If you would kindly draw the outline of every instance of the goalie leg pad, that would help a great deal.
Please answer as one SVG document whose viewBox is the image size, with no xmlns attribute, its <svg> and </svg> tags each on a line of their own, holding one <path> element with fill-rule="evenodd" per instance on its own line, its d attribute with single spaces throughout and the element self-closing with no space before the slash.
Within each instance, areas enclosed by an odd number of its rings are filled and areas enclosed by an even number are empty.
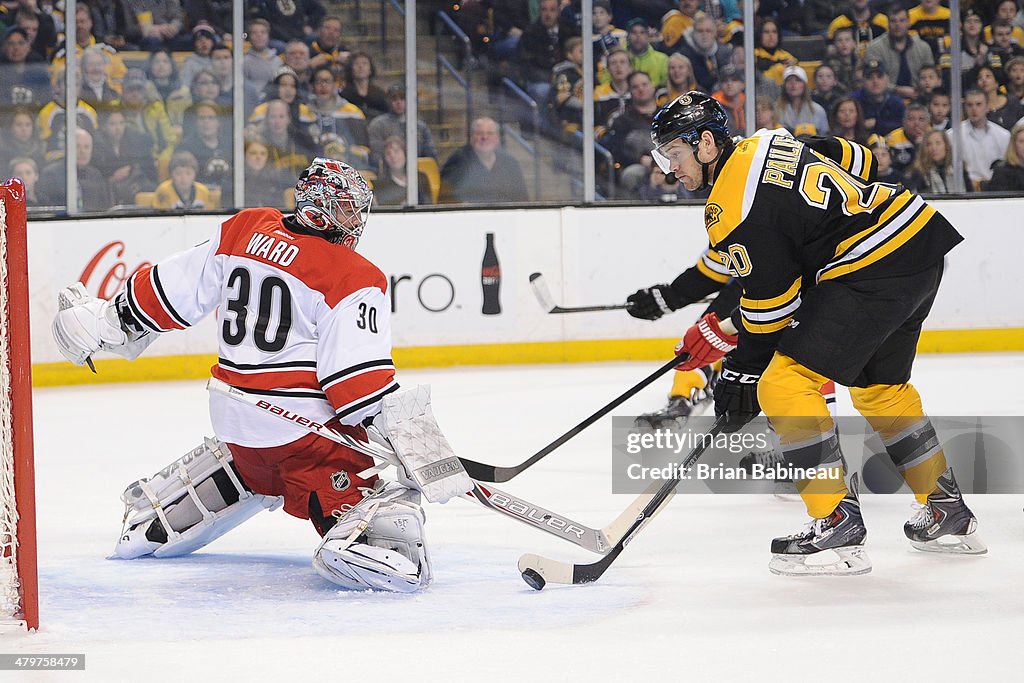
<svg viewBox="0 0 1024 683">
<path fill-rule="evenodd" d="M 77 365 L 83 365 L 95 353 L 101 350 L 108 351 L 132 360 L 138 357 L 157 336 L 142 330 L 126 330 L 119 315 L 117 299 L 107 301 L 89 296 L 82 283 L 76 283 L 58 292 L 58 312 L 52 323 L 52 333 L 59 350 L 65 358 Z"/>
<path fill-rule="evenodd" d="M 344 514 L 325 536 L 314 554 L 313 567 L 318 574 L 327 580 L 350 590 L 381 590 L 393 592 L 412 593 L 427 587 L 432 582 L 432 572 L 423 527 L 425 517 L 416 491 L 394 482 L 379 482 L 378 487 L 358 504 Z"/>
<path fill-rule="evenodd" d="M 191 553 L 226 533 L 263 509 L 274 510 L 282 504 L 282 498 L 252 493 L 237 474 L 230 452 L 222 442 L 207 438 L 203 444 L 149 478 L 140 480 L 128 486 L 122 496 L 126 509 L 122 534 L 115 548 L 115 556 L 124 559 L 132 559 L 143 556 L 170 557 Z"/>
<path fill-rule="evenodd" d="M 404 480 L 422 492 L 428 501 L 442 503 L 472 490 L 473 483 L 436 422 L 430 406 L 430 390 L 428 386 L 418 386 L 410 390 L 392 393 L 384 397 L 380 413 L 373 423 L 392 446 L 400 462 L 399 471 Z"/>
</svg>

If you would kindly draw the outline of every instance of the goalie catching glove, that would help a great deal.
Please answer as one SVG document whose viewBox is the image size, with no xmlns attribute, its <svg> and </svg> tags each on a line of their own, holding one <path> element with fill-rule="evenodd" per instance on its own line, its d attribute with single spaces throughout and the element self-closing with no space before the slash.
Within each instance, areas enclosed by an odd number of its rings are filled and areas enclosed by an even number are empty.
<svg viewBox="0 0 1024 683">
<path fill-rule="evenodd" d="M 723 330 L 723 326 L 716 313 L 708 313 L 695 324 L 688 329 L 683 338 L 674 349 L 677 356 L 684 351 L 688 354 L 688 359 L 676 367 L 678 371 L 691 370 L 715 363 L 737 347 L 738 337 L 736 333 L 730 334 Z"/>
<path fill-rule="evenodd" d="M 111 300 L 103 300 L 89 296 L 83 284 L 77 282 L 58 293 L 58 312 L 53 321 L 52 330 L 55 341 L 62 355 L 76 365 L 85 365 L 98 350 L 107 351 L 134 361 L 156 337 L 136 323 L 128 311 L 123 292 Z"/>
</svg>

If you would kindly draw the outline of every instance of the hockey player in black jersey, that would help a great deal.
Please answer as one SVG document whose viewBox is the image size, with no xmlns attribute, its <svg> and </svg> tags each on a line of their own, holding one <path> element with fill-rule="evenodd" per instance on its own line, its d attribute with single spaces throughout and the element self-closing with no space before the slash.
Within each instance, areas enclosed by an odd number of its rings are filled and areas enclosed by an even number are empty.
<svg viewBox="0 0 1024 683">
<path fill-rule="evenodd" d="M 863 549 L 866 533 L 854 482 L 847 489 L 835 427 L 819 388 L 830 379 L 849 387 L 854 404 L 882 439 L 888 453 L 916 495 L 917 510 L 904 529 L 914 548 L 978 554 L 987 550 L 975 533 L 976 519 L 964 503 L 916 389 L 909 382 L 917 341 L 941 280 L 944 255 L 963 239 L 934 208 L 901 186 L 870 182 L 870 154 L 864 147 L 836 137 L 803 142 L 781 130 L 760 132 L 736 143 L 729 135 L 726 111 L 708 95 L 690 91 L 658 111 L 652 124 L 653 156 L 664 174 L 673 173 L 688 190 L 713 187 L 704 211 L 708 239 L 743 285 L 743 295 L 733 321 L 738 331 L 738 347 L 727 356 L 714 393 L 716 414 L 726 416 L 730 430 L 739 428 L 763 410 L 779 435 L 784 458 L 794 467 L 825 467 L 837 476 L 795 482 L 812 520 L 802 532 L 773 541 L 770 569 L 781 574 L 856 574 L 871 570 Z"/>
</svg>

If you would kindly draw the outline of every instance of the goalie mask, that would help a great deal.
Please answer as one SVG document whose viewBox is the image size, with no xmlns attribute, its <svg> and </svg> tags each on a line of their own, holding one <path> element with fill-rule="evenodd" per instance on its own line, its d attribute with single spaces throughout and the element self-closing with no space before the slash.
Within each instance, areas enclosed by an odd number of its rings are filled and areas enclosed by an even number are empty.
<svg viewBox="0 0 1024 683">
<path fill-rule="evenodd" d="M 295 217 L 298 222 L 313 230 L 322 232 L 329 241 L 354 249 L 368 220 L 373 194 L 365 179 L 354 169 L 343 162 L 318 156 L 300 175 L 295 187 Z"/>
<path fill-rule="evenodd" d="M 703 181 L 700 190 L 708 185 L 710 165 L 718 159 L 724 149 L 731 141 L 728 125 L 728 115 L 721 104 L 713 98 L 703 93 L 692 91 L 680 96 L 672 102 L 655 113 L 651 128 L 651 138 L 654 145 L 652 156 L 661 171 L 667 175 L 671 173 L 671 162 L 662 149 L 677 139 L 690 145 L 693 150 L 694 158 L 702 165 Z M 696 154 L 702 131 L 710 131 L 719 147 L 719 153 L 715 158 L 707 162 L 700 161 Z"/>
</svg>

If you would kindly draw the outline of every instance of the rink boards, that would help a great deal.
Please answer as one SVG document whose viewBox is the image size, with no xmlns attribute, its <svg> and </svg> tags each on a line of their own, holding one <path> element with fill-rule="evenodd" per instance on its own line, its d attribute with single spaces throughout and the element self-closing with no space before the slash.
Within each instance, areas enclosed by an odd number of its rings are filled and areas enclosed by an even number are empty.
<svg viewBox="0 0 1024 683">
<path fill-rule="evenodd" d="M 702 206 L 651 206 L 374 213 L 359 248 L 389 276 L 396 362 L 407 367 L 421 366 L 662 358 L 701 309 L 698 305 L 653 323 L 633 319 L 621 311 L 549 316 L 539 305 L 529 285 L 530 273 L 542 272 L 558 305 L 622 304 L 629 293 L 656 282 L 668 282 L 697 259 L 706 245 Z M 56 290 L 79 279 L 94 296 L 111 297 L 136 268 L 207 240 L 226 215 L 36 221 L 29 226 L 29 249 L 34 379 L 37 386 L 100 380 L 111 381 L 205 377 L 217 350 L 213 316 L 185 332 L 162 337 L 134 364 L 112 359 L 100 362 L 101 378 L 61 361 L 50 337 L 50 322 L 56 308 Z M 920 346 L 925 351 L 1024 350 L 1024 280 L 1019 263 L 1024 244 L 1021 231 L 1024 199 L 934 202 L 967 239 L 950 254 L 944 281 Z M 492 232 L 500 270 L 500 314 L 484 314 L 481 271 L 487 234 Z"/>
</svg>

